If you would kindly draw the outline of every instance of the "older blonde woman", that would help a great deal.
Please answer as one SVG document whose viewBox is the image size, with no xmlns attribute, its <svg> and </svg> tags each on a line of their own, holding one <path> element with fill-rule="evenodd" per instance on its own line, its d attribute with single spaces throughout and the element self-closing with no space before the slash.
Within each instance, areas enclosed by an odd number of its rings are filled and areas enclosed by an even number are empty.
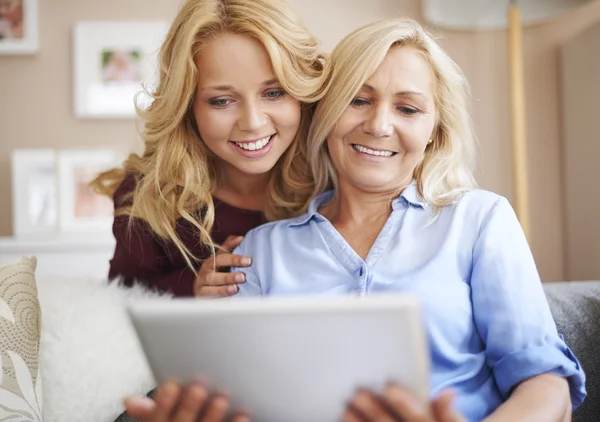
<svg viewBox="0 0 600 422">
<path fill-rule="evenodd" d="M 358 392 L 345 416 L 345 421 L 531 421 L 570 421 L 571 408 L 579 405 L 585 396 L 584 375 L 579 363 L 557 333 L 528 244 L 508 200 L 490 192 L 476 189 L 473 175 L 474 139 L 467 107 L 467 83 L 459 68 L 415 21 L 399 19 L 371 24 L 352 33 L 337 46 L 331 57 L 332 70 L 326 93 L 317 108 L 309 135 L 309 153 L 318 193 L 303 216 L 260 226 L 248 233 L 237 252 L 253 256 L 239 295 L 344 294 L 402 291 L 414 294 L 421 300 L 430 346 L 432 403 L 420 403 L 400 387 L 392 386 L 382 393 Z M 455 408 L 448 390 L 454 390 Z M 335 190 L 325 191 L 331 181 Z"/>
</svg>

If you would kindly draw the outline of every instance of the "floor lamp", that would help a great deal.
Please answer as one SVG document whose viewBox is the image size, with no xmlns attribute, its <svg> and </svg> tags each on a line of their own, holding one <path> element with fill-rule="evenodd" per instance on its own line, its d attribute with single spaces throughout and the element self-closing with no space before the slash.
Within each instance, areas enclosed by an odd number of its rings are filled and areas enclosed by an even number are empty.
<svg viewBox="0 0 600 422">
<path fill-rule="evenodd" d="M 427 22 L 444 29 L 469 30 L 491 30 L 506 29 L 508 36 L 508 56 L 509 70 L 511 135 L 513 155 L 513 169 L 515 208 L 517 215 L 528 239 L 530 231 L 529 186 L 527 160 L 527 147 L 525 93 L 522 24 L 540 23 L 591 0 L 422 0 L 422 14 Z"/>
</svg>

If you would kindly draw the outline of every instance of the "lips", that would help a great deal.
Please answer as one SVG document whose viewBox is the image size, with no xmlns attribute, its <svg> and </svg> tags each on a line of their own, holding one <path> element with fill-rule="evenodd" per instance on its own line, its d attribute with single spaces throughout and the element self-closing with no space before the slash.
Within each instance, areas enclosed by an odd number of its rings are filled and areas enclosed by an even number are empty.
<svg viewBox="0 0 600 422">
<path fill-rule="evenodd" d="M 388 150 L 379 149 L 375 149 L 358 144 L 351 144 L 352 148 L 358 152 L 369 155 L 373 156 L 382 157 L 391 157 L 397 154 L 396 152 Z"/>
<path fill-rule="evenodd" d="M 271 135 L 264 137 L 254 141 L 246 141 L 242 142 L 230 141 L 242 149 L 249 151 L 255 151 L 260 150 L 266 147 L 269 143 L 274 135 Z"/>
</svg>

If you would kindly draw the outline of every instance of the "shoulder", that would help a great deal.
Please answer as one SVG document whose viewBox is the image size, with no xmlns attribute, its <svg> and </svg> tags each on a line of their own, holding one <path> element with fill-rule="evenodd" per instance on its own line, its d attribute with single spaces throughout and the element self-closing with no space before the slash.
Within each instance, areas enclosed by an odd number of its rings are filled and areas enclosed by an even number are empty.
<svg viewBox="0 0 600 422">
<path fill-rule="evenodd" d="M 473 189 L 466 192 L 452 205 L 447 207 L 453 211 L 464 215 L 471 218 L 477 217 L 485 218 L 490 216 L 499 210 L 513 210 L 508 200 L 504 197 L 493 192 L 481 189 Z"/>
<path fill-rule="evenodd" d="M 246 239 L 254 241 L 254 242 L 261 241 L 261 239 L 267 239 L 280 234 L 284 235 L 288 230 L 292 228 L 293 223 L 299 218 L 290 218 L 266 223 L 254 228 L 248 232 L 245 238 Z"/>
<path fill-rule="evenodd" d="M 476 237 L 487 226 L 492 223 L 498 222 L 510 224 L 517 221 L 516 215 L 509 202 L 505 197 L 489 191 L 481 189 L 474 189 L 465 192 L 452 204 L 442 208 L 439 215 L 435 220 L 437 224 L 444 226 L 453 226 L 457 228 L 466 235 L 467 233 L 471 233 Z"/>
<path fill-rule="evenodd" d="M 113 199 L 115 208 L 123 206 L 127 206 L 132 204 L 132 196 L 139 181 L 139 177 L 133 173 L 127 173 L 119 186 L 116 190 L 113 195 Z"/>
<path fill-rule="evenodd" d="M 309 227 L 307 223 L 311 218 L 306 215 L 298 217 L 285 219 L 266 223 L 254 228 L 247 233 L 239 247 L 240 251 L 252 251 L 256 254 L 257 252 L 269 254 L 274 250 L 285 249 L 289 247 L 299 239 L 298 235 Z"/>
</svg>

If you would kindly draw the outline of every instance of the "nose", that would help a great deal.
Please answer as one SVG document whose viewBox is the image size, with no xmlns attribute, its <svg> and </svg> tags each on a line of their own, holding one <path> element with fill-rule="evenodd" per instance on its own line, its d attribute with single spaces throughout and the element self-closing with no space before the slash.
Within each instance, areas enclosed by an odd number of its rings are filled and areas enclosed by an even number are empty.
<svg viewBox="0 0 600 422">
<path fill-rule="evenodd" d="M 241 108 L 241 114 L 238 120 L 238 127 L 243 131 L 250 132 L 254 132 L 264 126 L 268 118 L 261 108 L 258 103 L 252 102 L 248 102 Z"/>
<path fill-rule="evenodd" d="M 390 137 L 393 133 L 393 128 L 391 120 L 390 110 L 388 106 L 384 104 L 372 109 L 364 124 L 364 131 L 376 138 Z"/>
</svg>

